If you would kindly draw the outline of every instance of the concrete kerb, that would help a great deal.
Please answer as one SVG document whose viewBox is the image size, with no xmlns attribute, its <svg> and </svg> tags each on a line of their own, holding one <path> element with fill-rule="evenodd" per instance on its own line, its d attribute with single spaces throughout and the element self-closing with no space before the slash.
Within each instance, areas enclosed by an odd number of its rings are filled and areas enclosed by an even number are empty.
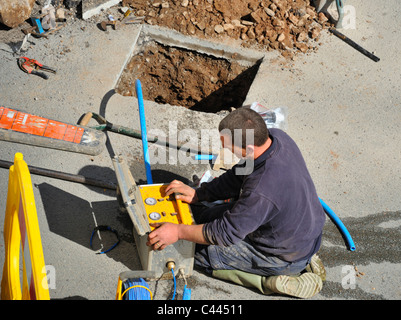
<svg viewBox="0 0 401 320">
<path fill-rule="evenodd" d="M 163 45 L 177 47 L 194 51 L 203 54 L 226 59 L 230 61 L 234 60 L 243 66 L 250 67 L 260 61 L 264 61 L 266 54 L 262 52 L 243 48 L 238 48 L 219 43 L 209 41 L 194 37 L 186 36 L 181 34 L 176 31 L 157 26 L 147 25 L 141 25 L 140 29 L 133 41 L 133 43 L 124 63 L 117 77 L 114 87 L 116 87 L 119 79 L 122 73 L 132 56 L 138 53 L 143 45 L 150 41 L 154 41 Z"/>
<path fill-rule="evenodd" d="M 82 1 L 82 17 L 84 20 L 88 19 L 93 16 L 99 14 L 104 10 L 112 7 L 120 3 L 122 1 L 120 0 L 111 0 L 104 2 L 104 0 L 100 0 L 100 4 L 98 4 L 94 6 L 92 2 L 94 1 Z"/>
</svg>

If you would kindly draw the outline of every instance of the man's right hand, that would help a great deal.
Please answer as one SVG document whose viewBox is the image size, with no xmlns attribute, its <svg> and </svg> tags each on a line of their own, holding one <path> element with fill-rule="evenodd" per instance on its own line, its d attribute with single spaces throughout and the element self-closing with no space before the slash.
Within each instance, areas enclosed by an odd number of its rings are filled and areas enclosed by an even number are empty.
<svg viewBox="0 0 401 320">
<path fill-rule="evenodd" d="M 195 203 L 198 201 L 195 190 L 191 187 L 178 180 L 173 180 L 167 187 L 165 196 L 168 196 L 174 193 L 176 194 L 176 199 L 189 203 Z"/>
</svg>

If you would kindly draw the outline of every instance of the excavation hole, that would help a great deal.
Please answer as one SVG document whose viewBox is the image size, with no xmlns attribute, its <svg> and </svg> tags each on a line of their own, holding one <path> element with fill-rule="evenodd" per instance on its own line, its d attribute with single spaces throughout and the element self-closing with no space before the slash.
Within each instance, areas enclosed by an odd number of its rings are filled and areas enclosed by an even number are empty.
<svg viewBox="0 0 401 320">
<path fill-rule="evenodd" d="M 191 110 L 213 113 L 242 106 L 251 85 L 259 68 L 260 60 L 251 66 L 244 66 L 234 60 L 230 60 L 200 53 L 193 50 L 161 44 L 155 41 L 150 41 L 143 44 L 140 50 L 130 60 L 123 71 L 116 87 L 116 92 L 124 96 L 136 96 L 135 89 L 135 79 L 141 80 L 143 99 L 162 104 L 167 104 L 184 107 Z"/>
</svg>

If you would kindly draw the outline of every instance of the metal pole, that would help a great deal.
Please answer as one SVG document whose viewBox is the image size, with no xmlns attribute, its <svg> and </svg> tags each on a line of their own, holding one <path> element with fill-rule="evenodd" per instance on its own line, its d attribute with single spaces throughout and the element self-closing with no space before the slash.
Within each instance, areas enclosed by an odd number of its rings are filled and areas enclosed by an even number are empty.
<svg viewBox="0 0 401 320">
<path fill-rule="evenodd" d="M 380 58 L 379 58 L 366 50 L 340 32 L 333 28 L 330 28 L 329 31 L 342 40 L 351 46 L 358 51 L 371 59 L 376 62 L 380 61 Z"/>
<path fill-rule="evenodd" d="M 102 181 L 96 179 L 85 177 L 85 176 L 66 173 L 61 172 L 42 168 L 31 166 L 27 166 L 31 174 L 34 174 L 64 180 L 84 184 L 98 187 L 107 189 L 116 190 L 117 186 L 114 183 Z M 8 169 L 13 165 L 13 163 L 5 160 L 0 160 L 0 167 Z"/>
</svg>

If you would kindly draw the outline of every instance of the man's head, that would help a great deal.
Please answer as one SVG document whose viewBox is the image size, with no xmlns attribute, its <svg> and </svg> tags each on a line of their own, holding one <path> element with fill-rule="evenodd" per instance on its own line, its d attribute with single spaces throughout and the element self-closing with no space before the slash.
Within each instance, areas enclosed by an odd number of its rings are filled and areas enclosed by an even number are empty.
<svg viewBox="0 0 401 320">
<path fill-rule="evenodd" d="M 245 157 L 254 156 L 255 152 L 255 148 L 264 147 L 269 138 L 269 132 L 263 119 L 258 113 L 251 109 L 246 107 L 242 107 L 235 110 L 221 120 L 219 127 L 220 137 L 223 147 L 229 149 L 237 156 L 242 158 Z"/>
</svg>

